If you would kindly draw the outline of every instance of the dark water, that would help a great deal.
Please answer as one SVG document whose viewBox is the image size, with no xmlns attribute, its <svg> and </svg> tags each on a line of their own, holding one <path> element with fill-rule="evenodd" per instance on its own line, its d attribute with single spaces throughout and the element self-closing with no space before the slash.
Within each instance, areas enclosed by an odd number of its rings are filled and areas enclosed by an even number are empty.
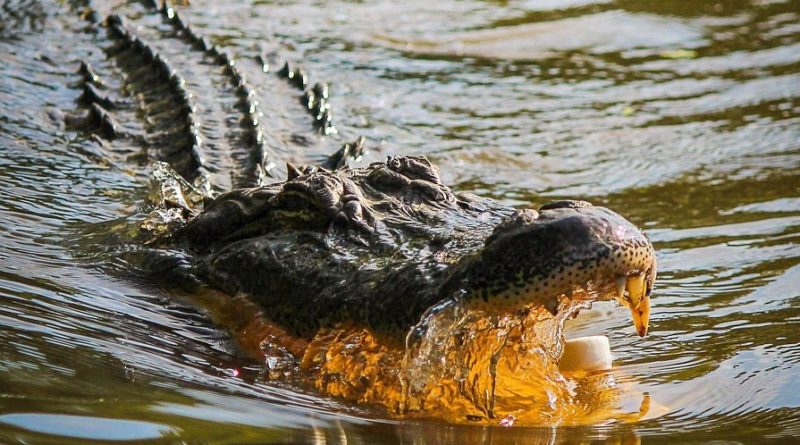
<svg viewBox="0 0 800 445">
<path fill-rule="evenodd" d="M 642 339 L 635 336 L 626 311 L 600 305 L 573 323 L 572 334 L 608 334 L 618 370 L 631 394 L 649 393 L 652 408 L 637 423 L 551 428 L 487 428 L 392 420 L 264 380 L 262 365 L 248 358 L 186 297 L 120 272 L 114 260 L 97 261 L 97 232 L 142 209 L 148 170 L 122 143 L 101 151 L 83 134 L 65 129 L 62 116 L 77 108 L 76 72 L 80 59 L 98 59 L 104 43 L 70 5 L 46 0 L 7 0 L 0 5 L 0 405 L 0 441 L 15 443 L 79 443 L 87 441 L 250 443 L 425 443 L 696 442 L 721 439 L 737 442 L 789 442 L 800 437 L 800 7 L 796 2 L 645 2 L 568 0 L 557 2 L 217 2 L 196 0 L 180 14 L 237 59 L 258 92 L 278 159 L 310 163 L 360 133 L 371 142 L 366 162 L 394 154 L 424 153 L 440 164 L 445 180 L 459 190 L 488 195 L 515 206 L 532 206 L 557 197 L 583 198 L 615 209 L 648 231 L 660 255 L 650 335 Z M 286 84 L 260 72 L 252 58 L 265 51 L 301 64 L 315 80 L 330 81 L 337 136 L 318 137 Z M 161 47 L 205 105 L 204 126 L 211 143 L 223 146 L 232 126 L 218 79 L 185 62 L 186 53 L 167 41 Z M 98 4 L 100 11 L 120 11 L 143 38 L 161 42 L 163 24 L 140 3 Z M 635 412 L 640 398 L 623 399 Z"/>
</svg>

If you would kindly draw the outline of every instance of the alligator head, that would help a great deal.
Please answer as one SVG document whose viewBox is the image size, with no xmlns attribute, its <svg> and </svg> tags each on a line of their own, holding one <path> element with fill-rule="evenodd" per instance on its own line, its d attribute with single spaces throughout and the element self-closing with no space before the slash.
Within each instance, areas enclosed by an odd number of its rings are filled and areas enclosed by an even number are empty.
<svg viewBox="0 0 800 445">
<path fill-rule="evenodd" d="M 520 393 L 532 412 L 541 409 L 535 402 L 548 399 L 544 391 L 561 391 L 561 400 L 571 400 L 561 385 L 556 385 L 564 322 L 593 301 L 616 299 L 631 310 L 638 334 L 647 333 L 652 286 L 656 275 L 656 261 L 652 245 L 643 233 L 617 213 L 582 201 L 558 201 L 534 210 L 517 211 L 482 198 L 455 193 L 441 182 L 437 168 L 423 157 L 401 157 L 357 169 L 300 171 L 289 181 L 228 192 L 204 204 L 204 210 L 159 241 L 190 250 L 196 259 L 195 273 L 209 284 L 230 294 L 246 295 L 264 317 L 281 329 L 243 329 L 242 336 L 260 335 L 281 340 L 248 339 L 242 342 L 268 347 L 265 356 L 287 348 L 324 394 L 381 404 L 403 413 L 432 413 L 459 420 L 466 412 L 492 419 L 497 413 L 520 407 Z M 447 397 L 432 401 L 437 388 L 449 388 Z"/>
<path fill-rule="evenodd" d="M 455 194 L 440 182 L 437 168 L 425 158 L 401 157 L 360 169 L 308 172 L 283 183 L 229 192 L 207 204 L 205 210 L 173 234 L 175 239 L 201 256 L 201 273 L 214 285 L 230 292 L 247 292 L 263 305 L 271 317 L 299 335 L 313 335 L 318 328 L 342 322 L 354 322 L 403 335 L 431 307 L 453 297 L 462 299 L 470 307 L 498 314 L 536 306 L 556 314 L 576 290 L 592 290 L 591 300 L 616 299 L 631 310 L 638 334 L 645 335 L 648 328 L 650 295 L 657 272 L 653 247 L 645 235 L 619 214 L 583 201 L 558 201 L 534 210 L 514 211 L 484 199 Z"/>
</svg>

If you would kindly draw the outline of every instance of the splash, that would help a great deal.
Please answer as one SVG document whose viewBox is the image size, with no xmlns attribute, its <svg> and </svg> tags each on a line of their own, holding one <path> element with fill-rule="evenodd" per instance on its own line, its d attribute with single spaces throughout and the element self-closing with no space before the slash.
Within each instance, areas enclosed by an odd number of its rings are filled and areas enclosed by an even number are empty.
<svg viewBox="0 0 800 445">
<path fill-rule="evenodd" d="M 430 309 L 408 335 L 405 343 L 384 338 L 362 327 L 346 326 L 323 330 L 308 344 L 299 367 L 321 393 L 355 402 L 385 406 L 391 415 L 408 418 L 437 418 L 451 422 L 507 425 L 512 418 L 515 425 L 568 425 L 597 423 L 612 420 L 630 420 L 630 416 L 619 411 L 616 402 L 620 394 L 613 373 L 603 372 L 578 375 L 562 373 L 558 368 L 558 360 L 564 344 L 564 322 L 599 298 L 595 292 L 588 292 L 561 299 L 556 316 L 541 307 L 530 307 L 513 314 L 494 314 L 470 308 L 459 300 L 448 301 Z"/>
<path fill-rule="evenodd" d="M 543 309 L 529 309 L 519 313 L 498 315 L 468 308 L 460 302 L 451 301 L 433 309 L 410 334 L 403 362 L 403 375 L 408 411 L 449 412 L 447 417 L 478 421 L 513 415 L 516 419 L 521 419 L 530 406 L 524 406 L 535 402 L 538 412 L 555 411 L 560 400 L 570 397 L 574 385 L 557 371 L 557 361 L 563 345 L 561 331 L 568 312 L 560 312 L 555 316 Z"/>
</svg>

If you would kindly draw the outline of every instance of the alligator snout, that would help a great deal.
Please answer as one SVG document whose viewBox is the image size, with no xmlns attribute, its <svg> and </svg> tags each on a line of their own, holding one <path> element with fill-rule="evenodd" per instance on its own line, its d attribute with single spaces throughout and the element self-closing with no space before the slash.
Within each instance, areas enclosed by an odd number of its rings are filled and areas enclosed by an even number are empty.
<svg viewBox="0 0 800 445">
<path fill-rule="evenodd" d="M 593 290 L 581 293 L 581 298 L 600 300 L 616 299 L 631 310 L 637 332 L 641 336 L 646 334 L 649 322 L 650 298 L 656 274 L 656 259 L 653 247 L 646 235 L 626 219 L 611 210 L 582 201 L 559 201 L 542 206 L 539 211 L 529 210 L 519 211 L 496 227 L 475 264 L 471 267 L 470 282 L 472 290 L 469 304 L 483 309 L 507 311 L 530 305 L 539 305 L 556 314 L 562 298 L 571 298 L 576 290 Z"/>
</svg>

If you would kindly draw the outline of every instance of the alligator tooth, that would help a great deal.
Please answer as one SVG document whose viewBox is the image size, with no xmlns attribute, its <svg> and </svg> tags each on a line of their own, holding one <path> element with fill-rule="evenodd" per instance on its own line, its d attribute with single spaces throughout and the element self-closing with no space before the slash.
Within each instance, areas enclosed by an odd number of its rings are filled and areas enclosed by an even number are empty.
<svg viewBox="0 0 800 445">
<path fill-rule="evenodd" d="M 626 288 L 630 301 L 630 307 L 634 324 L 638 334 L 642 336 L 646 335 L 649 323 L 650 305 L 650 299 L 645 293 L 645 277 L 642 273 L 630 276 L 626 280 Z"/>
<path fill-rule="evenodd" d="M 620 303 L 624 302 L 624 295 L 626 284 L 627 277 L 623 275 L 616 278 L 615 281 L 616 288 L 618 300 Z"/>
<path fill-rule="evenodd" d="M 647 334 L 649 324 L 650 306 L 650 297 L 644 297 L 637 308 L 630 307 L 635 327 L 639 336 L 642 337 Z"/>
<path fill-rule="evenodd" d="M 291 78 L 293 75 L 293 69 L 287 60 L 282 68 L 278 71 L 278 75 L 285 78 Z"/>
<path fill-rule="evenodd" d="M 626 287 L 630 300 L 632 310 L 638 309 L 645 295 L 644 274 L 641 273 L 627 277 L 626 283 Z"/>
</svg>

